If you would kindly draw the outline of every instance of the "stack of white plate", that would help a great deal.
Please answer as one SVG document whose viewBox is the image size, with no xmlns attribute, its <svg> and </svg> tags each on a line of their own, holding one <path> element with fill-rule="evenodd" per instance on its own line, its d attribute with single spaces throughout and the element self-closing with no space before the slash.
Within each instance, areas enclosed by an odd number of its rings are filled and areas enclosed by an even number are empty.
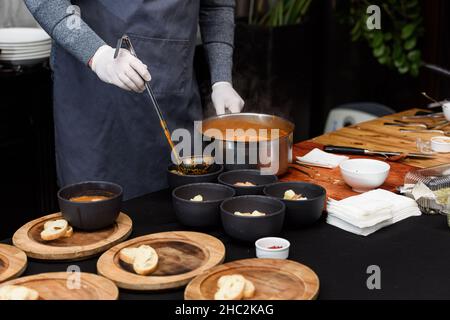
<svg viewBox="0 0 450 320">
<path fill-rule="evenodd" d="M 0 28 L 0 63 L 27 64 L 37 63 L 46 59 L 50 56 L 51 44 L 51 39 L 45 31 L 39 28 Z"/>
</svg>

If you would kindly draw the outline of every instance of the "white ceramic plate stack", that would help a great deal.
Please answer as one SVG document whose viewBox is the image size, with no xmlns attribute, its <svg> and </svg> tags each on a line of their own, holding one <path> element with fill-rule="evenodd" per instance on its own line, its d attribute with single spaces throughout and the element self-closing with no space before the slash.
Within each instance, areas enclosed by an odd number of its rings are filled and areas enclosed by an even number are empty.
<svg viewBox="0 0 450 320">
<path fill-rule="evenodd" d="M 45 31 L 39 28 L 0 28 L 0 63 L 21 64 L 35 64 L 46 60 L 50 56 L 51 44 L 51 39 Z"/>
</svg>

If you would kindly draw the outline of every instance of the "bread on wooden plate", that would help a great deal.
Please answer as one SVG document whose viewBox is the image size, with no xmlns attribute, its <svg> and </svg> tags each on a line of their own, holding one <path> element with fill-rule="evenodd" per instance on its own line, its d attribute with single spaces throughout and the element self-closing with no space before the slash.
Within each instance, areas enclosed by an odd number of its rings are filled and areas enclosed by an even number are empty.
<svg viewBox="0 0 450 320">
<path fill-rule="evenodd" d="M 135 258 L 138 250 L 140 249 L 136 248 L 125 248 L 121 250 L 120 249 L 119 256 L 120 260 L 124 262 L 129 264 L 133 264 Z"/>
<path fill-rule="evenodd" d="M 220 277 L 217 283 L 218 289 L 214 297 L 215 300 L 239 300 L 245 298 L 252 298 L 255 292 L 255 288 L 252 282 L 246 279 L 241 275 L 235 274 L 233 275 L 227 275 Z"/>
<path fill-rule="evenodd" d="M 158 256 L 155 250 L 152 247 L 145 245 L 140 246 L 133 263 L 133 268 L 136 273 L 142 275 L 147 275 L 151 273 L 156 270 L 158 262 Z"/>
<path fill-rule="evenodd" d="M 155 250 L 150 246 L 146 245 L 142 245 L 136 248 L 126 248 L 122 249 L 119 253 L 119 258 L 124 262 L 132 265 L 135 272 L 140 275 L 148 275 L 155 271 L 157 267 L 158 263 L 158 256 Z"/>
<path fill-rule="evenodd" d="M 67 221 L 63 219 L 58 219 L 60 220 L 47 221 L 44 225 L 44 229 L 41 233 L 40 235 L 43 240 L 48 241 L 55 240 L 65 236 L 69 226 Z"/>
<path fill-rule="evenodd" d="M 72 236 L 73 234 L 73 228 L 69 225 L 67 229 L 65 234 L 61 237 L 65 238 L 68 238 Z"/>
<path fill-rule="evenodd" d="M 246 279 L 245 284 L 243 296 L 243 298 L 247 298 L 245 299 L 252 298 L 254 296 L 255 292 L 255 287 L 252 282 Z"/>
<path fill-rule="evenodd" d="M 0 300 L 36 300 L 40 297 L 37 291 L 23 286 L 13 285 L 6 285 L 2 287 L 0 287 Z"/>
</svg>

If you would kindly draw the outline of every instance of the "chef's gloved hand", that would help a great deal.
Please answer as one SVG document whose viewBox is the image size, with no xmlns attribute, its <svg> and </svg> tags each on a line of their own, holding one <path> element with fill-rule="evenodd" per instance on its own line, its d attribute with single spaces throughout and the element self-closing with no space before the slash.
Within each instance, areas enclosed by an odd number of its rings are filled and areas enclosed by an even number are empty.
<svg viewBox="0 0 450 320">
<path fill-rule="evenodd" d="M 242 109 L 244 105 L 244 101 L 233 88 L 230 82 L 215 82 L 212 87 L 212 94 L 211 96 L 217 115 L 225 114 L 225 109 L 228 109 L 232 113 L 239 113 Z"/>
<path fill-rule="evenodd" d="M 142 63 L 139 59 L 135 57 L 126 49 L 120 49 L 119 53 L 116 59 L 114 59 L 115 49 L 107 45 L 103 45 L 97 50 L 90 62 L 91 68 L 101 80 L 107 83 L 112 84 L 129 91 L 142 92 L 145 90 L 144 81 L 151 81 L 151 76 L 146 65 Z"/>
</svg>

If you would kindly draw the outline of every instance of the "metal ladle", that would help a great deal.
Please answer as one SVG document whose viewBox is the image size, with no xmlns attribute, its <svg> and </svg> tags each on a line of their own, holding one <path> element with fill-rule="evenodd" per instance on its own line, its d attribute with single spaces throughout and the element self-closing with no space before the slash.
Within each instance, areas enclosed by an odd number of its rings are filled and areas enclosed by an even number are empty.
<svg viewBox="0 0 450 320">
<path fill-rule="evenodd" d="M 160 125 L 168 142 L 172 152 L 174 154 L 176 161 L 177 169 L 181 174 L 190 175 L 198 175 L 207 173 L 211 167 L 214 161 L 207 161 L 201 157 L 200 163 L 197 159 L 200 157 L 189 157 L 181 159 L 180 158 L 175 150 L 174 144 L 171 138 L 171 135 L 166 122 L 161 111 L 154 94 L 148 82 L 144 81 L 145 85 L 146 91 L 149 96 L 153 106 L 158 116 L 160 123 Z M 118 40 L 114 56 L 114 59 L 116 59 L 123 44 L 124 43 L 132 55 L 137 58 L 136 53 L 129 37 L 125 34 Z"/>
</svg>

